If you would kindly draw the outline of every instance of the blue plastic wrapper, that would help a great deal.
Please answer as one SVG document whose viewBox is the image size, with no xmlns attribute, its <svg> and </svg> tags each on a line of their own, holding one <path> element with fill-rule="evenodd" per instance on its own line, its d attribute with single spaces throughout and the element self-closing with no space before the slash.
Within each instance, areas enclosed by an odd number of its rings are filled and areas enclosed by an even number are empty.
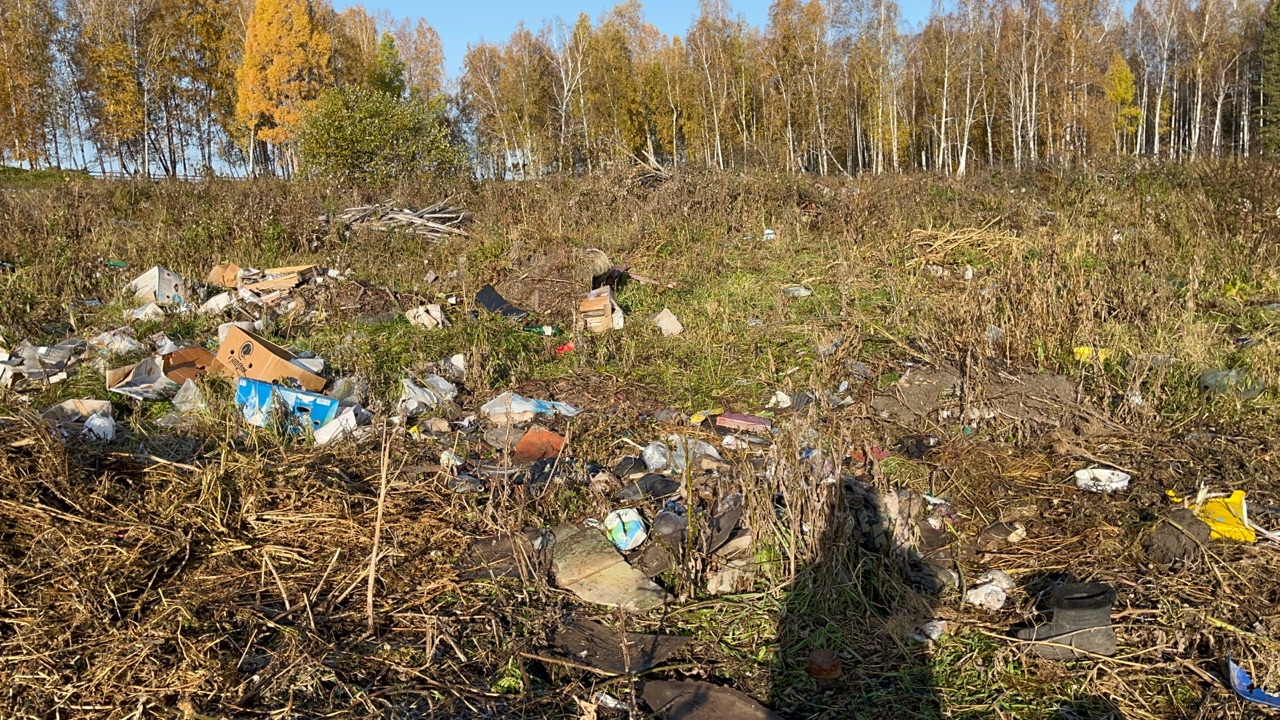
<svg viewBox="0 0 1280 720">
<path fill-rule="evenodd" d="M 326 396 L 251 379 L 240 376 L 237 380 L 235 400 L 247 422 L 258 427 L 268 427 L 274 422 L 281 423 L 291 434 L 300 434 L 306 431 L 314 432 L 337 416 L 339 408 L 339 400 Z"/>
</svg>

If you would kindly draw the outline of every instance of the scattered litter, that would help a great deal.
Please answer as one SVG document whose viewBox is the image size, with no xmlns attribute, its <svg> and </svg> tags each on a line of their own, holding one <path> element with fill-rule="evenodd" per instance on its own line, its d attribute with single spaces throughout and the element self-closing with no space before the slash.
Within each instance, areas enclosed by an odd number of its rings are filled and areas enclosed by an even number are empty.
<svg viewBox="0 0 1280 720">
<path fill-rule="evenodd" d="M 476 302 L 490 312 L 512 318 L 522 318 L 528 316 L 529 312 L 510 303 L 498 293 L 492 285 L 486 285 L 476 294 Z"/>
<path fill-rule="evenodd" d="M 1228 370 L 1207 370 L 1199 375 L 1199 384 L 1201 391 L 1212 395 L 1229 396 L 1246 401 L 1252 400 L 1258 397 L 1265 388 L 1265 384 L 1261 379 L 1241 368 L 1236 368 Z"/>
<path fill-rule="evenodd" d="M 775 391 L 766 405 L 767 408 L 774 409 L 787 409 L 792 407 L 793 401 L 792 396 L 782 391 Z"/>
<path fill-rule="evenodd" d="M 227 263 L 215 265 L 206 278 L 206 284 L 218 287 L 233 289 L 238 287 L 241 269 L 235 263 Z"/>
<path fill-rule="evenodd" d="M 1280 696 L 1270 694 L 1260 689 L 1252 680 L 1248 673 L 1228 655 L 1227 662 L 1227 672 L 1231 686 L 1235 693 L 1244 700 L 1257 704 L 1280 709 Z"/>
<path fill-rule="evenodd" d="M 100 415 L 92 415 L 85 420 L 81 436 L 87 438 L 104 442 L 109 442 L 113 440 L 115 436 L 115 424 L 113 418 Z"/>
<path fill-rule="evenodd" d="M 342 438 L 355 437 L 360 426 L 368 424 L 372 419 L 371 415 L 358 406 L 351 406 L 340 406 L 337 417 L 314 431 L 314 440 L 317 445 L 324 445 Z"/>
<path fill-rule="evenodd" d="M 556 347 L 554 351 L 557 355 L 563 355 L 572 352 L 576 349 L 576 345 L 574 342 L 570 341 Z"/>
<path fill-rule="evenodd" d="M 810 651 L 806 671 L 809 676 L 822 681 L 831 681 L 838 680 L 842 675 L 842 667 L 838 654 L 834 651 L 827 649 L 816 649 Z"/>
<path fill-rule="evenodd" d="M 319 274 L 319 268 L 314 265 L 295 266 L 265 269 L 259 276 L 251 278 L 245 273 L 240 273 L 240 290 L 260 294 L 295 288 L 302 283 L 310 280 Z"/>
<path fill-rule="evenodd" d="M 302 369 L 317 375 L 323 372 L 326 364 L 322 358 L 310 357 L 298 357 L 290 361 L 296 366 Z"/>
<path fill-rule="evenodd" d="M 557 630 L 554 637 L 555 646 L 576 662 L 585 664 L 605 672 L 619 675 L 642 673 L 662 663 L 689 643 L 692 638 L 681 636 L 668 636 L 634 633 L 621 633 L 593 620 L 573 619 Z"/>
<path fill-rule="evenodd" d="M 173 396 L 181 385 L 165 376 L 162 357 L 154 356 L 135 364 L 110 370 L 106 374 L 106 382 L 108 390 L 140 400 L 160 400 Z"/>
<path fill-rule="evenodd" d="M 442 468 L 448 471 L 452 471 L 465 466 L 465 459 L 450 449 L 442 451 L 439 459 L 439 463 Z"/>
<path fill-rule="evenodd" d="M 465 355 L 458 353 L 442 359 L 438 364 L 439 373 L 452 381 L 459 382 L 465 379 L 467 371 L 466 366 L 466 359 Z"/>
<path fill-rule="evenodd" d="M 717 416 L 714 423 L 717 427 L 735 431 L 742 431 L 760 433 L 769 433 L 772 429 L 772 421 L 766 418 L 738 413 L 726 412 Z"/>
<path fill-rule="evenodd" d="M 163 332 L 157 332 L 146 338 L 152 345 L 157 355 L 163 356 L 179 351 L 179 346 Z"/>
<path fill-rule="evenodd" d="M 1005 572 L 998 570 L 985 572 L 966 593 L 965 599 L 968 604 L 984 607 L 993 612 L 1002 609 L 1007 599 L 1007 592 L 1015 587 L 1015 583 Z"/>
<path fill-rule="evenodd" d="M 297 434 L 309 431 L 313 433 L 335 418 L 339 410 L 339 402 L 335 399 L 314 393 L 293 389 L 246 377 L 238 377 L 236 385 L 235 401 L 247 422 L 258 427 L 268 427 L 275 423 L 281 424 L 288 433 Z"/>
<path fill-rule="evenodd" d="M 124 311 L 124 319 L 127 321 L 144 322 L 151 321 L 158 321 L 164 319 L 164 310 L 156 303 L 153 302 L 131 310 Z"/>
<path fill-rule="evenodd" d="M 775 240 L 777 236 L 776 232 L 772 229 L 764 229 L 762 240 L 766 242 Z"/>
<path fill-rule="evenodd" d="M 427 329 L 446 328 L 451 325 L 444 315 L 441 304 L 427 304 L 406 311 L 405 315 L 411 324 Z"/>
<path fill-rule="evenodd" d="M 608 539 L 597 529 L 576 524 L 556 528 L 552 567 L 556 585 L 572 592 L 584 601 L 609 606 L 620 607 L 637 612 L 646 612 L 669 602 L 672 598 L 663 589 L 627 563 Z"/>
<path fill-rule="evenodd" d="M 454 384 L 437 375 L 430 375 L 424 378 L 421 386 L 409 378 L 402 378 L 402 393 L 397 403 L 397 412 L 408 418 L 418 417 L 455 399 L 458 391 Z"/>
<path fill-rule="evenodd" d="M 1110 493 L 1127 489 L 1131 478 L 1129 474 L 1120 471 L 1100 468 L 1080 469 L 1074 473 L 1075 483 L 1080 489 L 1097 493 Z"/>
<path fill-rule="evenodd" d="M 113 409 L 111 401 L 91 399 L 70 399 L 49 408 L 42 412 L 41 416 L 44 420 L 57 424 L 82 423 L 94 416 L 113 417 Z"/>
<path fill-rule="evenodd" d="M 783 291 L 783 295 L 788 298 L 796 299 L 808 297 L 814 294 L 812 290 L 803 286 L 788 286 Z"/>
<path fill-rule="evenodd" d="M 293 363 L 298 358 L 292 353 L 247 330 L 232 326 L 228 331 L 219 349 L 217 359 L 233 377 L 244 377 L 268 383 L 296 383 L 309 392 L 317 393 L 324 389 L 326 379 Z"/>
<path fill-rule="evenodd" d="M 569 404 L 551 401 L 530 399 L 509 391 L 481 406 L 480 413 L 497 425 L 518 424 L 533 420 L 538 415 L 552 415 L 559 414 L 569 418 L 579 414 L 580 410 Z"/>
<path fill-rule="evenodd" d="M 1242 490 L 1235 490 L 1228 496 L 1210 496 L 1203 488 L 1195 501 L 1191 503 L 1191 511 L 1210 528 L 1210 539 L 1223 539 L 1246 543 L 1253 543 L 1257 541 L 1257 534 L 1254 527 L 1248 520 L 1246 497 L 1247 493 Z M 1175 503 L 1182 503 L 1183 499 L 1179 497 L 1172 491 L 1166 491 L 1166 495 Z"/>
<path fill-rule="evenodd" d="M 213 296 L 203 303 L 197 312 L 202 315 L 219 315 L 235 305 L 237 296 L 229 292 L 223 292 Z"/>
<path fill-rule="evenodd" d="M 652 317 L 651 322 L 658 327 L 664 336 L 672 336 L 679 335 L 684 329 L 682 324 L 674 313 L 666 308 L 662 308 L 664 309 Z"/>
<path fill-rule="evenodd" d="M 709 419 L 715 418 L 725 412 L 724 408 L 718 407 L 696 412 L 691 415 L 688 419 L 689 425 L 700 425 Z"/>
<path fill-rule="evenodd" d="M 218 329 L 218 334 L 219 344 L 224 343 L 231 329 L 236 328 L 248 332 L 255 332 L 259 325 L 252 321 L 236 321 L 221 324 Z"/>
<path fill-rule="evenodd" d="M 659 720 L 782 720 L 779 716 L 740 691 L 702 681 L 647 681 L 640 687 L 640 695 Z"/>
<path fill-rule="evenodd" d="M 427 430 L 429 432 L 439 434 L 448 432 L 450 428 L 449 422 L 443 418 L 433 417 L 419 422 L 417 425 L 418 428 Z"/>
<path fill-rule="evenodd" d="M 637 502 L 647 498 L 660 498 L 672 495 L 681 489 L 680 483 L 668 477 L 654 473 L 645 473 L 639 478 L 632 482 L 625 485 L 612 495 L 613 499 L 618 502 Z"/>
<path fill-rule="evenodd" d="M 628 705 L 624 702 L 604 692 L 598 692 L 594 699 L 598 705 L 611 710 L 623 710 L 628 709 Z"/>
<path fill-rule="evenodd" d="M 635 509 L 622 509 L 611 512 L 606 518 L 603 525 L 607 536 L 617 549 L 625 553 L 640 546 L 648 536 L 643 519 Z"/>
<path fill-rule="evenodd" d="M 484 441 L 492 447 L 501 451 L 511 451 L 524 438 L 524 432 L 511 425 L 501 425 L 487 429 L 483 434 Z"/>
<path fill-rule="evenodd" d="M 175 383 L 181 384 L 190 380 L 197 380 L 210 374 L 217 375 L 225 374 L 225 367 L 208 351 L 198 346 L 190 346 L 162 355 L 163 371 L 166 377 Z"/>
<path fill-rule="evenodd" d="M 625 323 L 625 317 L 621 308 L 614 299 L 610 286 L 604 286 L 590 292 L 578 303 L 578 310 L 581 327 L 594 333 L 602 333 L 611 330 L 622 330 Z"/>
<path fill-rule="evenodd" d="M 563 333 L 559 328 L 547 325 L 540 326 L 526 326 L 521 328 L 526 332 L 547 337 L 554 337 L 559 336 Z"/>
<path fill-rule="evenodd" d="M 1084 653 L 1111 656 L 1116 653 L 1116 638 L 1111 623 L 1111 612 L 1116 596 L 1115 588 L 1103 582 L 1065 584 L 1054 588 L 1050 597 L 1051 621 L 1017 631 L 1017 638 L 1037 642 L 1026 647 L 1030 654 L 1047 659 L 1066 660 L 1079 657 Z"/>
<path fill-rule="evenodd" d="M 665 443 L 658 441 L 654 441 L 644 448 L 641 456 L 645 466 L 651 472 L 659 472 L 667 468 L 671 461 L 671 455 L 670 450 Z"/>
<path fill-rule="evenodd" d="M 1026 539 L 1027 533 L 1025 526 L 1021 523 L 994 522 L 980 532 L 978 538 L 979 545 L 985 547 L 997 547 L 1004 544 L 1015 545 Z"/>
<path fill-rule="evenodd" d="M 721 595 L 742 592 L 750 589 L 755 580 L 757 566 L 752 558 L 737 558 L 724 561 L 718 569 L 709 570 L 706 575 L 706 592 L 710 595 Z"/>
<path fill-rule="evenodd" d="M 74 338 L 51 346 L 35 346 L 25 340 L 19 344 L 12 356 L 8 357 L 0 368 L 3 385 L 11 386 L 19 374 L 29 380 L 46 384 L 54 384 L 68 379 L 67 371 L 77 363 L 87 347 L 85 341 Z"/>
<path fill-rule="evenodd" d="M 944 620 L 932 620 L 922 624 L 917 631 L 911 634 L 910 638 L 922 643 L 935 642 L 939 640 L 947 631 L 947 622 Z"/>
<path fill-rule="evenodd" d="M 531 463 L 558 456 L 565 445 L 565 438 L 554 432 L 539 425 L 533 425 L 524 434 L 514 448 L 513 456 L 518 462 Z"/>
<path fill-rule="evenodd" d="M 124 327 L 104 332 L 87 340 L 88 347 L 97 350 L 103 350 L 111 354 L 123 355 L 138 351 L 141 347 L 137 341 L 133 328 Z"/>
<path fill-rule="evenodd" d="M 185 415 L 192 415 L 207 410 L 203 392 L 195 381 L 187 378 L 172 399 L 172 406 L 179 412 Z"/>
<path fill-rule="evenodd" d="M 128 284 L 127 290 L 133 293 L 134 297 L 165 305 L 182 306 L 186 296 L 183 279 L 180 275 L 159 266 L 154 266 Z"/>
</svg>

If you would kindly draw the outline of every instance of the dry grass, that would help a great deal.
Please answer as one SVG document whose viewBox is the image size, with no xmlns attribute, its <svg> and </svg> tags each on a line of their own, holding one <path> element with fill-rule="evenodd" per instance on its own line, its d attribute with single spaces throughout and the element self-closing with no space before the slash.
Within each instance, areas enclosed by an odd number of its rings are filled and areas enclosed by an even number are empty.
<svg viewBox="0 0 1280 720">
<path fill-rule="evenodd" d="M 209 416 L 177 433 L 154 426 L 162 407 L 116 405 L 128 433 L 107 447 L 51 436 L 32 412 L 69 396 L 105 397 L 99 372 L 86 366 L 69 382 L 32 395 L 0 394 L 0 676 L 6 717 L 575 717 L 598 691 L 629 699 L 632 681 L 574 669 L 549 646 L 550 633 L 566 614 L 592 614 L 627 627 L 692 635 L 694 643 L 654 676 L 705 677 L 740 688 L 795 717 L 1239 717 L 1247 711 L 1222 688 L 1217 660 L 1232 653 L 1265 688 L 1280 689 L 1277 548 L 1212 543 L 1177 573 L 1150 565 L 1141 548 L 1169 489 L 1246 488 L 1257 506 L 1279 506 L 1275 473 L 1276 392 L 1247 404 L 1200 397 L 1194 378 L 1203 367 L 1244 365 L 1274 385 L 1279 378 L 1274 313 L 1261 306 L 1280 299 L 1275 208 L 1280 180 L 1272 166 L 977 178 L 963 183 L 903 176 L 850 181 L 680 175 L 647 189 L 609 178 L 403 189 L 393 200 L 411 206 L 449 196 L 476 215 L 469 237 L 428 244 L 407 235 L 316 230 L 315 215 L 383 198 L 276 184 L 110 184 L 77 179 L 0 194 L 0 257 L 19 266 L 0 275 L 0 334 L 5 345 L 115 327 L 123 282 L 154 262 L 199 279 L 220 259 L 262 266 L 315 262 L 352 271 L 353 281 L 304 297 L 318 315 L 274 318 L 273 333 L 371 381 L 371 409 L 386 415 L 399 377 L 458 351 L 473 365 L 458 405 L 470 411 L 504 388 L 575 403 L 589 412 L 563 425 L 573 457 L 608 464 L 627 451 L 621 437 L 643 444 L 673 429 L 650 419 L 659 408 L 759 410 L 772 391 L 833 390 L 860 361 L 877 377 L 853 384 L 853 406 L 781 413 L 774 448 L 756 457 L 733 454 L 734 472 L 701 482 L 702 504 L 742 488 L 762 573 L 752 593 L 704 598 L 694 582 L 700 561 L 664 579 L 681 601 L 669 610 L 632 618 L 586 606 L 544 581 L 461 581 L 451 563 L 473 537 L 600 516 L 611 507 L 604 488 L 567 477 L 539 487 L 499 485 L 481 496 L 451 494 L 434 466 L 442 449 L 483 453 L 474 435 L 416 441 L 398 432 L 328 449 L 242 427 L 218 382 Z M 1005 610 L 995 614 L 960 605 L 958 593 L 923 594 L 903 574 L 903 559 L 862 548 L 859 501 L 800 454 L 818 448 L 827 459 L 897 442 L 907 430 L 936 432 L 942 445 L 918 461 L 900 455 L 846 473 L 882 493 L 901 488 L 950 500 L 952 549 L 966 580 L 998 567 L 1020 582 Z M 867 412 L 870 396 L 917 362 L 953 365 L 975 388 L 1004 372 L 1064 373 L 1081 389 L 1083 405 L 1062 409 L 1053 427 L 994 422 L 893 427 Z M 1053 581 L 1068 577 L 1117 585 L 1120 656 L 1066 665 L 1024 658 L 1007 638 Z M 575 353 L 486 316 L 468 319 L 473 293 L 486 282 L 562 327 L 582 290 L 581 250 L 596 247 L 661 284 L 631 284 L 619 294 L 631 318 L 625 332 L 578 339 Z M 452 329 L 428 334 L 381 315 L 448 294 L 462 298 Z M 1132 492 L 1085 497 L 1066 480 L 1071 470 L 1100 461 L 1134 472 Z M 811 648 L 839 650 L 847 679 L 821 686 L 803 672 Z M 1025 524 L 1028 540 L 996 549 L 976 546 L 976 534 L 995 519 Z M 188 342 L 212 337 L 214 322 L 174 317 L 155 327 Z M 922 619 L 947 618 L 953 632 L 929 647 L 905 638 Z M 668 306 L 687 332 L 664 340 L 642 319 Z M 1110 348 L 1106 361 L 1076 362 L 1074 346 Z M 793 283 L 814 288 L 814 297 L 789 301 L 780 291 Z M 1167 368 L 1143 359 L 1161 353 L 1178 359 Z M 1232 340 L 1247 335 L 1260 341 L 1244 350 Z"/>
</svg>

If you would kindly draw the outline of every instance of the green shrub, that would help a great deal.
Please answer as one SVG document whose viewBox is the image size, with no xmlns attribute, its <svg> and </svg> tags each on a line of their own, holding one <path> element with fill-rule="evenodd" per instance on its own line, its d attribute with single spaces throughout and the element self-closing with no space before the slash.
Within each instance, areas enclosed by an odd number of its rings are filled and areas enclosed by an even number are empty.
<svg viewBox="0 0 1280 720">
<path fill-rule="evenodd" d="M 304 173 L 344 184 L 376 184 L 417 174 L 445 174 L 457 172 L 465 165 L 465 154 L 460 144 L 455 142 L 449 124 L 443 114 L 442 102 L 400 97 L 364 86 L 349 86 L 328 91 L 319 98 L 304 119 L 301 130 L 300 147 Z"/>
</svg>

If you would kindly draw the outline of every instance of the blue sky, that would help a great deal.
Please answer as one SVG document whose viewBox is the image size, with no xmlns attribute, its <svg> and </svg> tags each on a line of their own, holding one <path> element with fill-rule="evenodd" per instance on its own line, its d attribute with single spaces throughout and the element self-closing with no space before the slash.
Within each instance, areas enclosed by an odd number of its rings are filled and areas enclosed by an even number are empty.
<svg viewBox="0 0 1280 720">
<path fill-rule="evenodd" d="M 350 0 L 336 0 L 333 5 L 340 10 L 354 4 L 362 4 L 372 15 L 384 10 L 396 17 L 425 18 L 440 34 L 445 50 L 448 73 L 453 78 L 458 74 L 467 45 L 481 41 L 500 42 L 509 37 L 521 20 L 532 30 L 540 28 L 545 20 L 559 17 L 571 22 L 583 11 L 594 20 L 616 4 L 618 0 L 543 0 L 539 2 L 520 2 L 516 0 L 484 0 L 441 2 L 427 2 L 408 0 L 367 0 L 357 3 Z M 697 0 L 642 0 L 647 20 L 667 35 L 684 35 L 697 13 Z M 734 10 L 743 15 L 750 24 L 761 27 L 767 23 L 769 0 L 739 0 L 731 3 Z M 928 15 L 930 0 L 899 0 L 903 20 L 914 24 Z"/>
</svg>

